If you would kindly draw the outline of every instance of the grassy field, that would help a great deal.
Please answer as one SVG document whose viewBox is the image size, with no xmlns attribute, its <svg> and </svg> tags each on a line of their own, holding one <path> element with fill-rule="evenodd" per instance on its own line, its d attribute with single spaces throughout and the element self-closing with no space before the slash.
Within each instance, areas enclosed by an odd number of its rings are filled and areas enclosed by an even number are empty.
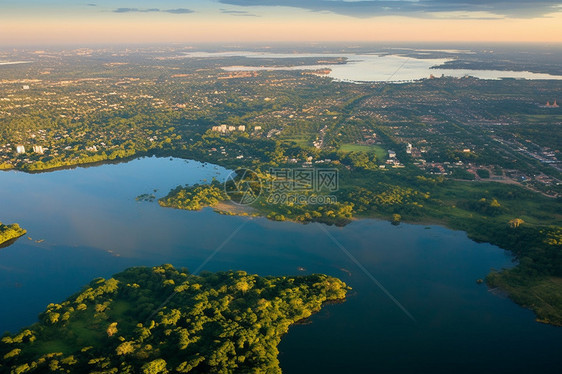
<svg viewBox="0 0 562 374">
<path fill-rule="evenodd" d="M 296 135 L 288 137 L 282 137 L 283 140 L 291 142 L 294 142 L 299 146 L 303 148 L 307 148 L 312 146 L 312 141 L 310 140 L 310 136 L 305 134 L 306 135 Z"/>
<path fill-rule="evenodd" d="M 339 150 L 345 152 L 375 152 L 378 160 L 382 160 L 386 159 L 387 155 L 387 151 L 382 147 L 378 145 L 363 145 L 347 143 L 341 146 Z"/>
</svg>

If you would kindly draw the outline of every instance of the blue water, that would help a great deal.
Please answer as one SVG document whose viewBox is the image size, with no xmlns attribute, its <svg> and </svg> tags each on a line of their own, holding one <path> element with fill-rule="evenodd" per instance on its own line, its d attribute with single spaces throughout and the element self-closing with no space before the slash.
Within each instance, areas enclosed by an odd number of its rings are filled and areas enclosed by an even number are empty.
<svg viewBox="0 0 562 374">
<path fill-rule="evenodd" d="M 127 163 L 38 174 L 0 172 L 0 219 L 4 222 L 19 222 L 29 233 L 10 247 L 0 249 L 0 331 L 14 331 L 33 322 L 49 302 L 61 302 L 95 277 L 107 277 L 130 266 L 170 263 L 196 270 L 217 248 L 222 247 L 202 268 L 211 271 L 237 269 L 264 275 L 295 275 L 321 272 L 341 278 L 354 288 L 344 304 L 326 306 L 307 326 L 294 326 L 282 340 L 280 360 L 285 373 L 324 372 L 438 373 L 463 372 L 558 373 L 562 360 L 562 329 L 535 323 L 533 313 L 475 283 L 492 269 L 511 266 L 510 256 L 498 247 L 472 242 L 462 233 L 435 226 L 400 225 L 374 220 L 360 220 L 342 228 L 326 227 L 336 240 L 369 271 L 416 320 L 410 319 L 334 242 L 316 223 L 307 225 L 219 215 L 208 209 L 192 212 L 161 208 L 157 203 L 137 202 L 134 197 L 149 192 L 162 197 L 174 186 L 225 178 L 230 172 L 217 166 L 175 159 L 144 158 Z"/>
</svg>

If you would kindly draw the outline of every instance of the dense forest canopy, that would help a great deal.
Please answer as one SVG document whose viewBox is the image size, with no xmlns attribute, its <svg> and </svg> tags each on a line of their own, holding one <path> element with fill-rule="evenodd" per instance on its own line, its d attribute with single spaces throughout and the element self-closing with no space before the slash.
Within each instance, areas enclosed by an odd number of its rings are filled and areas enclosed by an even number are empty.
<svg viewBox="0 0 562 374">
<path fill-rule="evenodd" d="M 59 304 L 50 304 L 37 323 L 14 334 L 5 334 L 0 343 L 0 373 L 136 373 L 151 374 L 172 372 L 185 373 L 280 373 L 277 346 L 291 324 L 309 317 L 329 301 L 343 300 L 349 287 L 338 279 L 324 275 L 314 275 L 290 277 L 263 277 L 240 271 L 233 271 L 192 275 L 185 268 L 177 269 L 170 264 L 151 268 L 141 267 L 128 269 L 108 279 L 95 279 L 81 291 Z"/>
</svg>

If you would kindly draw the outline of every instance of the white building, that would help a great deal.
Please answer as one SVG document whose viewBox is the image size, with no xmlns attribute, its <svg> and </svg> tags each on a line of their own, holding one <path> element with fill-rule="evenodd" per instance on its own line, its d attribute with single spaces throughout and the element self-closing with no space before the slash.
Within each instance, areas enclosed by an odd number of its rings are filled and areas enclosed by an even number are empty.
<svg viewBox="0 0 562 374">
<path fill-rule="evenodd" d="M 33 148 L 33 152 L 37 154 L 42 154 L 40 155 L 44 154 L 44 151 L 42 146 L 40 146 L 34 145 Z"/>
<path fill-rule="evenodd" d="M 216 131 L 222 133 L 226 133 L 229 128 L 228 126 L 223 124 L 223 125 L 218 126 L 214 126 L 212 127 L 212 131 Z"/>
<path fill-rule="evenodd" d="M 406 147 L 406 152 L 407 154 L 411 154 L 412 152 L 412 144 L 408 143 Z"/>
<path fill-rule="evenodd" d="M 242 125 L 238 126 L 238 131 L 242 131 L 242 132 L 246 131 L 246 127 L 245 125 Z"/>
<path fill-rule="evenodd" d="M 388 157 L 391 158 L 391 159 L 396 157 L 396 152 L 391 150 L 388 150 Z"/>
<path fill-rule="evenodd" d="M 22 145 L 17 145 L 16 148 L 16 152 L 19 154 L 24 154 L 25 152 L 25 147 Z"/>
</svg>

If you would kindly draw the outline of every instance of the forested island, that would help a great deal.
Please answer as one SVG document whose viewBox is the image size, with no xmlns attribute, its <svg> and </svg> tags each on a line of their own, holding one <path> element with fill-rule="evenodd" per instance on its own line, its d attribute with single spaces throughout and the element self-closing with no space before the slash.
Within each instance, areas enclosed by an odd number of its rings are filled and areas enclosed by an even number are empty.
<svg viewBox="0 0 562 374">
<path fill-rule="evenodd" d="M 292 324 L 309 317 L 327 302 L 344 300 L 349 287 L 339 279 L 323 275 L 313 275 L 290 277 L 263 277 L 239 271 L 204 273 L 198 276 L 191 274 L 184 268 L 174 268 L 171 264 L 151 268 L 139 267 L 129 269 L 108 279 L 95 279 L 81 291 L 59 304 L 50 304 L 37 323 L 14 334 L 5 334 L 0 343 L 0 373 L 136 373 L 151 374 L 172 372 L 187 373 L 280 373 L 277 344 Z"/>
<path fill-rule="evenodd" d="M 17 223 L 7 225 L 0 223 L 0 247 L 5 244 L 24 235 L 27 231 L 20 227 Z"/>
</svg>

